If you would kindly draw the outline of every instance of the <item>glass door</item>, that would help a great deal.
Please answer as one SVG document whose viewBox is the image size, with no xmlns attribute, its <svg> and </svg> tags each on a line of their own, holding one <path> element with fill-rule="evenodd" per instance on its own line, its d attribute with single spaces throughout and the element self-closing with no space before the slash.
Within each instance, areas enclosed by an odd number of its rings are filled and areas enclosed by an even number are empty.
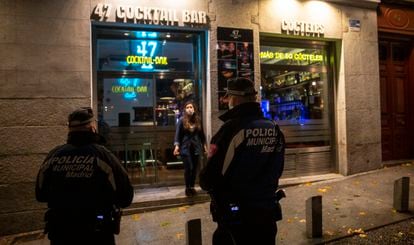
<svg viewBox="0 0 414 245">
<path fill-rule="evenodd" d="M 161 74 L 132 74 L 119 76 L 119 74 L 115 73 L 111 75 L 107 74 L 99 79 L 99 127 L 99 132 L 106 138 L 107 146 L 117 156 L 128 171 L 133 183 L 139 185 L 145 184 L 168 185 L 176 185 L 183 184 L 183 167 L 181 159 L 172 155 L 176 124 L 181 116 L 184 103 L 190 100 L 198 104 L 198 96 L 195 95 L 199 84 L 195 84 L 195 80 L 190 76 L 183 75 L 179 77 Z"/>
</svg>

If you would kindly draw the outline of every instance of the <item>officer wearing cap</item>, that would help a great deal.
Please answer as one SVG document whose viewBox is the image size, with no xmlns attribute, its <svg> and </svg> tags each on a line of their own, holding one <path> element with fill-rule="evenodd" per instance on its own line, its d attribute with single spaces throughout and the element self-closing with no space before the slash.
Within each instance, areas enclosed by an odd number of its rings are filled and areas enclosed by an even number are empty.
<svg viewBox="0 0 414 245">
<path fill-rule="evenodd" d="M 272 121 L 264 118 L 260 105 L 256 100 L 256 92 L 253 82 L 246 78 L 239 77 L 227 81 L 227 93 L 229 104 L 229 110 L 219 118 L 225 122 L 217 133 L 212 137 L 209 150 L 208 161 L 205 168 L 200 172 L 200 184 L 201 188 L 208 191 L 212 200 L 210 206 L 214 221 L 218 223 L 217 228 L 213 235 L 213 244 L 259 244 L 264 245 L 275 244 L 277 229 L 276 222 L 281 214 L 277 206 L 275 193 L 278 187 L 278 181 L 283 171 L 284 163 L 284 137 L 278 126 Z"/>
<path fill-rule="evenodd" d="M 125 208 L 131 204 L 133 197 L 133 190 L 126 172 L 116 157 L 110 151 L 100 144 L 100 137 L 96 132 L 96 123 L 91 107 L 77 109 L 68 116 L 69 133 L 66 144 L 58 146 L 49 152 L 38 173 L 35 192 L 38 202 L 47 202 L 48 210 L 45 215 L 46 226 L 44 230 L 52 244 L 115 244 L 114 234 L 119 234 L 120 215 L 119 208 Z"/>
</svg>

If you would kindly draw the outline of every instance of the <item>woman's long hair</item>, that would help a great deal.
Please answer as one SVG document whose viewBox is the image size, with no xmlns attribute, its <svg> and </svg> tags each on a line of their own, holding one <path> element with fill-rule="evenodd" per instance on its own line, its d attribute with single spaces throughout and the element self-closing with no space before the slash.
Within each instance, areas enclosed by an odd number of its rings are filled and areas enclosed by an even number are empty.
<svg viewBox="0 0 414 245">
<path fill-rule="evenodd" d="M 201 119 L 198 113 L 197 107 L 196 106 L 194 102 L 190 101 L 189 101 L 185 103 L 183 107 L 184 112 L 183 115 L 183 125 L 185 129 L 190 130 L 191 126 L 195 127 L 194 128 L 194 129 L 201 130 Z M 188 105 L 190 104 L 193 106 L 194 110 L 194 112 L 192 116 L 188 115 L 185 111 L 186 106 Z"/>
</svg>

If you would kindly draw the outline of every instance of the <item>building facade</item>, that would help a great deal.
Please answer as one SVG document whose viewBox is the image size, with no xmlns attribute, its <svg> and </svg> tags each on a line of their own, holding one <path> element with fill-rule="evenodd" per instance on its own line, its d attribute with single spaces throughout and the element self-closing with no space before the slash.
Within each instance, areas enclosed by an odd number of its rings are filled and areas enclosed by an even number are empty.
<svg viewBox="0 0 414 245">
<path fill-rule="evenodd" d="M 150 187 L 183 184 L 181 161 L 171 154 L 176 121 L 180 117 L 182 105 L 188 100 L 196 101 L 202 116 L 204 129 L 209 140 L 222 124 L 217 118 L 227 109 L 225 98 L 226 80 L 238 76 L 248 77 L 255 81 L 263 111 L 267 117 L 277 121 L 286 135 L 288 145 L 284 178 L 329 173 L 349 175 L 375 169 L 381 166 L 381 127 L 377 13 L 378 0 L 322 1 L 272 0 L 154 1 L 98 1 L 64 0 L 43 2 L 5 0 L 0 2 L 0 81 L 2 88 L 0 92 L 0 170 L 0 235 L 8 234 L 41 228 L 45 206 L 36 202 L 34 196 L 34 184 L 37 172 L 47 152 L 55 146 L 65 142 L 67 133 L 66 119 L 69 112 L 80 106 L 92 106 L 99 119 L 100 132 L 107 138 L 109 148 L 114 151 L 128 170 L 134 183 L 141 187 Z"/>
</svg>

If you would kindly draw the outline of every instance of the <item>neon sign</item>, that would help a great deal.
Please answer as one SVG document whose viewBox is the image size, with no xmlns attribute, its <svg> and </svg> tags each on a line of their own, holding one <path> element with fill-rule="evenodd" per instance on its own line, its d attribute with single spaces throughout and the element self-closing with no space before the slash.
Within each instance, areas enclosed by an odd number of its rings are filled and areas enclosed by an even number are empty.
<svg viewBox="0 0 414 245">
<path fill-rule="evenodd" d="M 295 53 L 274 52 L 267 51 L 262 51 L 264 52 L 260 52 L 260 59 L 267 59 L 286 60 L 305 61 L 323 61 L 323 55 L 315 54 Z"/>
<path fill-rule="evenodd" d="M 141 79 L 137 78 L 122 78 L 117 80 L 119 85 L 113 85 L 111 88 L 111 92 L 115 94 L 122 94 L 125 99 L 129 100 L 137 98 L 138 94 L 141 93 L 147 94 L 149 92 L 148 89 L 148 85 L 142 85 Z"/>
<path fill-rule="evenodd" d="M 168 65 L 168 58 L 166 57 L 157 57 L 159 56 L 153 57 L 139 56 L 135 56 L 129 55 L 131 56 L 127 56 L 126 60 L 127 64 L 131 64 L 144 65 L 140 68 L 144 68 L 149 67 L 149 66 L 154 64 L 159 65 Z"/>
<path fill-rule="evenodd" d="M 114 85 L 113 87 L 112 85 L 111 91 L 114 93 L 147 93 L 148 91 L 148 87 L 146 86 L 135 86 L 137 87 L 131 86 L 118 86 Z"/>
<path fill-rule="evenodd" d="M 136 50 L 137 55 L 130 55 L 126 57 L 126 61 L 128 65 L 140 65 L 140 68 L 144 70 L 152 70 L 154 69 L 154 65 L 164 65 L 162 66 L 168 65 L 168 58 L 164 56 L 154 56 L 157 52 L 158 42 L 156 41 L 147 41 L 141 40 L 143 41 L 137 41 Z M 147 34 L 143 32 L 143 33 L 139 34 L 144 37 L 145 36 L 146 38 Z M 147 35 L 150 36 L 154 36 L 152 35 Z"/>
</svg>

